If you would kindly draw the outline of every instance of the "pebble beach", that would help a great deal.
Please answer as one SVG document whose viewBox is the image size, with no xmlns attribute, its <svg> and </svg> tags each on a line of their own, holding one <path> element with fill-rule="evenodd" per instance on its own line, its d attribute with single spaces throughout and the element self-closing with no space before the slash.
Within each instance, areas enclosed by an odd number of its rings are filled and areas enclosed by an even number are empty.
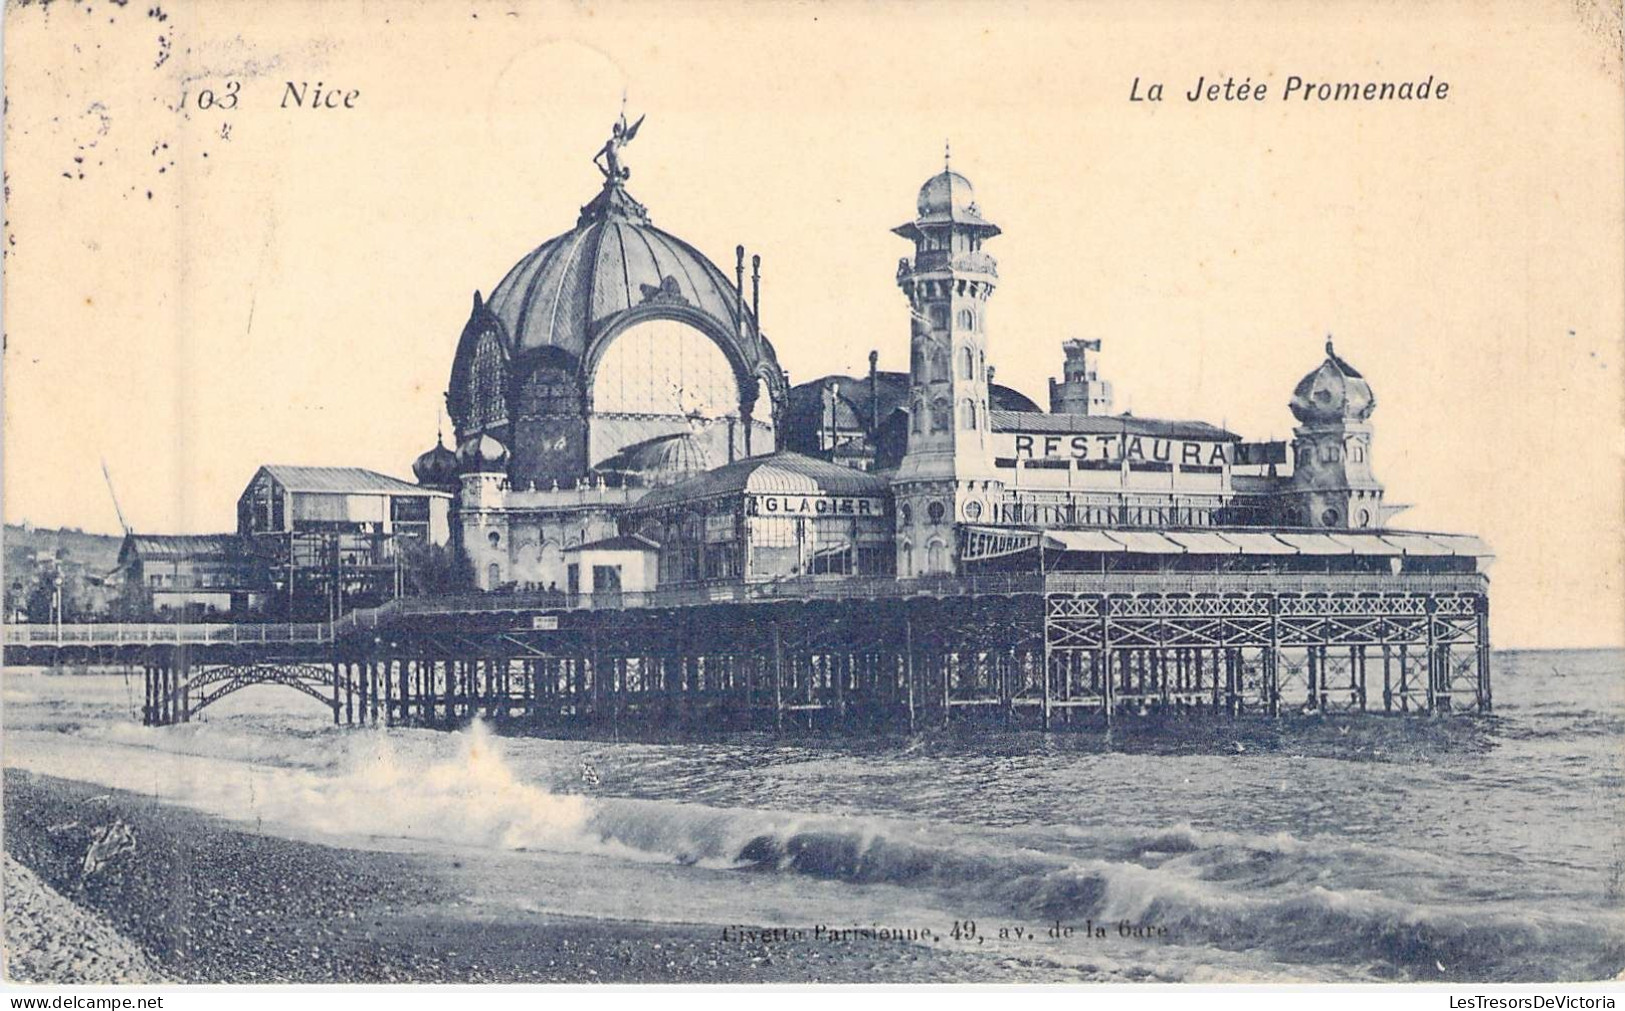
<svg viewBox="0 0 1625 1011">
<path fill-rule="evenodd" d="M 1055 966 L 973 958 L 914 945 L 828 945 L 809 941 L 754 944 L 723 940 L 716 928 L 493 912 L 470 901 L 413 855 L 334 848 L 243 831 L 211 817 L 120 791 L 8 769 L 4 780 L 6 872 L 5 946 L 7 979 L 19 983 L 725 983 L 1032 981 L 1055 978 Z M 128 826 L 135 846 L 86 876 L 83 860 L 97 830 L 115 822 Z"/>
</svg>

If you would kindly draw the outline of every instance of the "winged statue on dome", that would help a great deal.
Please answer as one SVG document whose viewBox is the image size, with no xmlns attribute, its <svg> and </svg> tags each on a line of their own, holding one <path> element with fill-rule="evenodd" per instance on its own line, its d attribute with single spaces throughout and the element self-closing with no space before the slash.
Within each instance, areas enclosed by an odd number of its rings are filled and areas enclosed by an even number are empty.
<svg viewBox="0 0 1625 1011">
<path fill-rule="evenodd" d="M 628 125 L 625 109 L 624 95 L 620 119 L 612 126 L 612 134 L 593 159 L 594 163 L 612 184 L 629 178 L 631 171 L 620 163 L 619 150 L 634 138 L 646 116 L 642 116 L 634 123 Z"/>
</svg>

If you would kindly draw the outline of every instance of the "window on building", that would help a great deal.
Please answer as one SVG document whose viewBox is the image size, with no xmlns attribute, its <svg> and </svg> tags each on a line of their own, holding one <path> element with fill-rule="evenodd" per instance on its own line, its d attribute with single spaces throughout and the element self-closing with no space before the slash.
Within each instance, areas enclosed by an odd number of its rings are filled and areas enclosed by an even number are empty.
<svg viewBox="0 0 1625 1011">
<path fill-rule="evenodd" d="M 1358 441 L 1354 441 L 1350 443 L 1349 450 L 1350 459 L 1354 462 L 1363 462 L 1365 458 L 1365 452 L 1363 444 Z"/>
<path fill-rule="evenodd" d="M 946 399 L 933 401 L 931 409 L 931 428 L 933 432 L 949 431 L 951 427 L 951 409 L 949 403 Z"/>
<path fill-rule="evenodd" d="M 966 430 L 975 430 L 977 426 L 977 414 L 975 404 L 968 399 L 961 402 L 961 427 Z"/>
<path fill-rule="evenodd" d="M 973 380 L 975 377 L 975 371 L 974 350 L 969 347 L 962 348 L 961 361 L 961 378 L 965 380 Z"/>
<path fill-rule="evenodd" d="M 900 508 L 899 514 L 902 526 L 905 528 L 913 524 L 911 505 L 905 503 Z"/>
<path fill-rule="evenodd" d="M 975 326 L 975 314 L 968 308 L 964 308 L 959 311 L 957 315 L 958 325 L 961 330 L 972 330 Z"/>
<path fill-rule="evenodd" d="M 867 576 L 890 576 L 896 573 L 896 552 L 888 545 L 859 546 L 857 553 L 857 574 Z"/>
<path fill-rule="evenodd" d="M 931 524 L 941 524 L 945 515 L 945 505 L 940 501 L 931 501 L 928 506 L 928 517 Z"/>
<path fill-rule="evenodd" d="M 593 593 L 598 594 L 611 594 L 618 593 L 622 590 L 621 567 L 614 565 L 593 565 Z"/>
<path fill-rule="evenodd" d="M 927 547 L 927 569 L 931 572 L 940 572 L 948 569 L 946 544 L 940 540 L 932 540 Z"/>
<path fill-rule="evenodd" d="M 1326 509 L 1321 516 L 1323 526 L 1332 527 L 1338 524 L 1340 517 L 1340 513 L 1335 509 Z"/>
<path fill-rule="evenodd" d="M 853 567 L 853 550 L 849 544 L 837 544 L 821 547 L 814 551 L 811 561 L 811 573 L 815 575 L 836 574 L 844 575 L 851 574 Z"/>
<path fill-rule="evenodd" d="M 939 304 L 930 306 L 928 316 L 934 329 L 942 329 L 947 326 L 948 314 L 948 310 L 946 306 Z"/>
<path fill-rule="evenodd" d="M 487 573 L 487 589 L 495 589 L 501 584 L 501 572 L 499 564 L 493 562 L 488 566 Z"/>
<path fill-rule="evenodd" d="M 709 580 L 728 579 L 736 578 L 739 574 L 738 555 L 737 544 L 717 544 L 708 546 L 704 556 L 704 577 Z"/>
<path fill-rule="evenodd" d="M 501 541 L 501 537 L 498 531 L 493 530 L 488 533 L 488 540 L 492 548 L 495 548 L 499 546 Z"/>
</svg>

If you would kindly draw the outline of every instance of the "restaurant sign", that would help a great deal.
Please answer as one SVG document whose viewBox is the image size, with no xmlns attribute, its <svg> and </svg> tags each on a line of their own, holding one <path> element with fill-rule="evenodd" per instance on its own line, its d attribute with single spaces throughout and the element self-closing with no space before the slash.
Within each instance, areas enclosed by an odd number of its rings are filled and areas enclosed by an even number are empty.
<svg viewBox="0 0 1625 1011">
<path fill-rule="evenodd" d="M 1168 463 L 1184 466 L 1222 466 L 1229 462 L 1229 443 L 1203 440 L 1174 439 L 1127 433 L 1097 434 L 1059 434 L 995 432 L 995 456 L 1018 459 L 1066 459 L 1089 461 Z"/>
</svg>

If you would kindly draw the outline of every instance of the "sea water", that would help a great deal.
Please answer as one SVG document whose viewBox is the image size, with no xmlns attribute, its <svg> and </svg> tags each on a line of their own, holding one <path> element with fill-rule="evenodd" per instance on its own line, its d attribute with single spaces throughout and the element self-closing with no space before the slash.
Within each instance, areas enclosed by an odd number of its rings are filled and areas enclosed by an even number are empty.
<svg viewBox="0 0 1625 1011">
<path fill-rule="evenodd" d="M 1121 722 L 1111 730 L 1048 734 L 954 727 L 883 737 L 749 735 L 685 743 L 562 741 L 498 734 L 479 722 L 457 731 L 334 728 L 328 710 L 287 688 L 256 686 L 220 701 L 187 726 L 140 727 L 140 676 L 4 673 L 5 765 L 127 789 L 218 815 L 256 830 L 348 846 L 410 851 L 442 868 L 484 909 L 676 923 L 751 945 L 794 936 L 845 944 L 931 944 L 983 958 L 1054 964 L 1058 979 L 1092 976 L 1186 980 L 1576 980 L 1614 977 L 1625 965 L 1625 653 L 1526 652 L 1495 655 L 1496 712 L 1492 717 L 1364 716 Z"/>
</svg>

